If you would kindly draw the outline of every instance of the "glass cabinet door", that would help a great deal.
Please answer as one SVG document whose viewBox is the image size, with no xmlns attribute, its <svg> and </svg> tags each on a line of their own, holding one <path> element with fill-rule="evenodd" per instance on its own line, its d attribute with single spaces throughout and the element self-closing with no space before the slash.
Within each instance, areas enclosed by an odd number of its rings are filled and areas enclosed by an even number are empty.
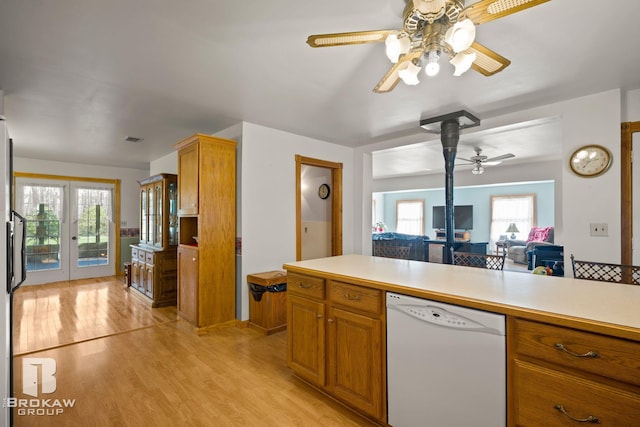
<svg viewBox="0 0 640 427">
<path fill-rule="evenodd" d="M 145 243 L 148 239 L 148 224 L 147 197 L 147 193 L 146 188 L 142 188 L 140 192 L 140 239 L 141 243 Z"/>
<path fill-rule="evenodd" d="M 177 204 L 177 183 L 173 181 L 169 181 L 168 184 L 168 210 L 169 232 L 169 245 L 178 245 L 178 235 L 177 231 L 178 227 Z"/>
<path fill-rule="evenodd" d="M 161 183 L 156 184 L 154 189 L 155 193 L 156 202 L 154 206 L 154 210 L 156 215 L 156 222 L 155 233 L 153 241 L 154 246 L 163 247 L 163 225 L 164 221 L 163 214 L 163 182 L 159 182 Z"/>
<path fill-rule="evenodd" d="M 155 193 L 152 186 L 147 187 L 148 207 L 148 235 L 146 241 L 147 244 L 152 245 L 154 243 L 157 220 L 157 213 L 155 201 Z"/>
</svg>

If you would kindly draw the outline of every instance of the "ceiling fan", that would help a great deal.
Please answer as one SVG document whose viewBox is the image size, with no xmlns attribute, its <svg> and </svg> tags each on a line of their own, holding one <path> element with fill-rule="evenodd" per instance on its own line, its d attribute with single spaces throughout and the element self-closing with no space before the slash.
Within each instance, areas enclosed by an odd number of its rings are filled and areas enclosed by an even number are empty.
<svg viewBox="0 0 640 427">
<path fill-rule="evenodd" d="M 502 155 L 490 158 L 482 154 L 482 149 L 478 147 L 474 148 L 476 155 L 471 157 L 468 159 L 458 157 L 457 159 L 468 162 L 475 165 L 473 169 L 472 168 L 472 173 L 476 175 L 484 173 L 484 169 L 483 165 L 488 166 L 493 166 L 499 164 L 503 160 L 515 157 L 515 155 L 511 153 L 507 153 Z"/>
<path fill-rule="evenodd" d="M 490 76 L 504 69 L 510 64 L 509 60 L 475 41 L 476 25 L 488 22 L 549 1 L 550 0 L 482 0 L 469 6 L 464 7 L 464 0 L 407 0 L 403 15 L 402 29 L 352 32 L 312 35 L 308 37 L 307 42 L 311 47 L 326 47 L 368 43 L 385 42 L 387 56 L 394 65 L 390 69 L 377 84 L 373 91 L 377 93 L 382 93 L 392 91 L 400 80 L 409 85 L 419 84 L 418 73 L 423 65 L 428 76 L 435 76 L 439 71 L 439 58 L 443 55 L 449 56 L 451 64 L 455 67 L 454 76 L 459 76 L 471 68 L 486 76 Z"/>
</svg>

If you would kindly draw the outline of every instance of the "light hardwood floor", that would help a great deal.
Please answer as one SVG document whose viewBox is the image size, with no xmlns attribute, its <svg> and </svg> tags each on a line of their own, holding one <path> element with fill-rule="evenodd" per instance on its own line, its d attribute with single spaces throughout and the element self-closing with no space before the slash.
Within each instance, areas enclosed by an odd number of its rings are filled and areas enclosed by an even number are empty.
<svg viewBox="0 0 640 427">
<path fill-rule="evenodd" d="M 20 292 L 16 299 L 16 313 L 22 309 L 15 343 L 29 353 L 14 357 L 16 398 L 34 399 L 22 392 L 22 362 L 24 358 L 53 358 L 57 364 L 55 392 L 38 396 L 47 399 L 75 399 L 75 404 L 58 415 L 15 415 L 15 426 L 359 426 L 374 425 L 295 378 L 286 366 L 286 331 L 267 336 L 248 328 L 232 327 L 216 330 L 207 335 L 197 336 L 189 325 L 175 316 L 175 308 L 151 309 L 132 297 L 118 280 L 52 286 Z M 39 345 L 49 348 L 40 352 L 28 349 Z M 29 313 L 38 313 L 35 319 Z M 69 343 L 69 339 L 82 341 Z M 23 344 L 21 337 L 28 337 Z"/>
</svg>

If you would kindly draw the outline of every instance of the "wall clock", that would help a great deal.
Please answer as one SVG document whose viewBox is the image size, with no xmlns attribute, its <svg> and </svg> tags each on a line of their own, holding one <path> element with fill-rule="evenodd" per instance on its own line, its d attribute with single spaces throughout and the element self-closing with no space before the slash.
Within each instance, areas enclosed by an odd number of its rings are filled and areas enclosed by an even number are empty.
<svg viewBox="0 0 640 427">
<path fill-rule="evenodd" d="M 593 177 L 601 175 L 607 171 L 611 165 L 612 161 L 612 153 L 606 148 L 599 145 L 592 144 L 583 146 L 574 151 L 569 160 L 569 165 L 572 172 L 581 177 Z"/>
<path fill-rule="evenodd" d="M 330 193 L 330 188 L 328 184 L 324 184 L 320 185 L 318 190 L 318 194 L 321 199 L 326 199 L 329 197 Z"/>
</svg>

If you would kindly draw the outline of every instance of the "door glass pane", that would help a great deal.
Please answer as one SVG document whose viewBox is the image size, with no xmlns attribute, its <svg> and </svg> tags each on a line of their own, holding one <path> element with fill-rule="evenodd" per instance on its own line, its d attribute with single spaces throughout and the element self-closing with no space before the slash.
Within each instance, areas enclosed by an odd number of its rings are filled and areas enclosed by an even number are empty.
<svg viewBox="0 0 640 427">
<path fill-rule="evenodd" d="M 142 189 L 140 193 L 141 218 L 140 241 L 146 243 L 148 236 L 148 223 L 147 206 L 147 202 L 146 189 Z"/>
<path fill-rule="evenodd" d="M 27 271 L 48 270 L 60 269 L 60 233 L 63 197 L 63 188 L 59 186 L 33 185 L 23 185 L 22 190 L 22 205 L 19 209 L 25 213 L 26 223 L 26 245 Z"/>
<path fill-rule="evenodd" d="M 177 222 L 177 186 L 175 182 L 169 182 L 169 187 L 169 245 L 177 245 Z"/>
<path fill-rule="evenodd" d="M 156 220 L 155 201 L 155 195 L 153 187 L 149 187 L 147 191 L 148 195 L 148 204 L 147 208 L 149 212 L 148 217 L 148 232 L 149 234 L 146 243 L 153 244 L 155 236 L 156 227 L 156 223 L 157 219 Z"/>
<path fill-rule="evenodd" d="M 77 236 L 76 240 L 78 252 L 77 267 L 89 267 L 97 265 L 104 265 L 109 263 L 109 222 L 111 191 L 99 189 L 77 189 Z"/>
<path fill-rule="evenodd" d="M 156 229 L 154 241 L 154 245 L 158 246 L 162 246 L 163 234 L 162 236 L 163 224 L 162 212 L 163 196 L 163 188 L 162 184 L 158 184 L 155 188 L 156 196 L 156 203 L 154 207 L 155 213 L 157 217 L 156 220 Z"/>
</svg>

